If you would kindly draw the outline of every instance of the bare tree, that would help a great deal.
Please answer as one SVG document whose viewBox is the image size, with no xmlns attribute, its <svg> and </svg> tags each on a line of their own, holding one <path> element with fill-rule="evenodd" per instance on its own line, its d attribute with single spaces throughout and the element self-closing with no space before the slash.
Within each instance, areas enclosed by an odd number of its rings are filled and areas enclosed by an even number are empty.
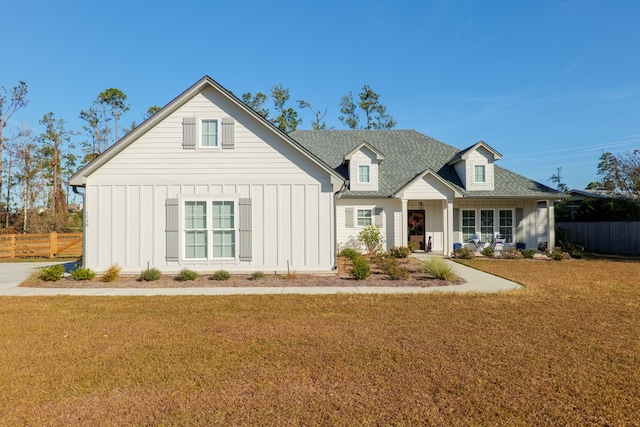
<svg viewBox="0 0 640 427">
<path fill-rule="evenodd" d="M 21 80 L 18 85 L 13 87 L 10 98 L 8 98 L 8 91 L 3 87 L 0 88 L 0 195 L 2 188 L 2 176 L 3 168 L 2 159 L 4 138 L 3 135 L 3 130 L 6 126 L 8 122 L 16 111 L 26 106 L 29 102 L 26 97 L 28 90 L 26 83 Z"/>
</svg>

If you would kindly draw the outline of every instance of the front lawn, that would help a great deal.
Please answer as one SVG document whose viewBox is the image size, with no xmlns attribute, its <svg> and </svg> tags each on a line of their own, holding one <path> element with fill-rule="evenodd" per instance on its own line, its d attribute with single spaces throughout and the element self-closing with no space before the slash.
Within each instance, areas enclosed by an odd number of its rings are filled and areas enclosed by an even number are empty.
<svg viewBox="0 0 640 427">
<path fill-rule="evenodd" d="M 525 284 L 525 289 L 502 294 L 352 295 L 305 296 L 301 295 L 186 297 L 4 297 L 0 299 L 0 425 L 538 425 L 637 425 L 640 402 L 640 262 L 579 260 L 569 262 L 477 259 L 465 263 Z"/>
</svg>

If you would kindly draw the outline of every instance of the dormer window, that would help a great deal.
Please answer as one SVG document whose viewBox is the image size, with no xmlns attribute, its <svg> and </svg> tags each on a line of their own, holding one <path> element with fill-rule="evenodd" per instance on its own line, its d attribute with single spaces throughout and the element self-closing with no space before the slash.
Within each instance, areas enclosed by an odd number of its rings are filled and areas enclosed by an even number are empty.
<svg viewBox="0 0 640 427">
<path fill-rule="evenodd" d="M 474 168 L 474 182 L 477 183 L 485 183 L 486 181 L 486 172 L 485 165 L 475 165 Z"/>
<path fill-rule="evenodd" d="M 368 165 L 359 165 L 358 171 L 359 170 L 358 178 L 358 182 L 361 183 L 370 183 L 370 166 Z"/>
</svg>

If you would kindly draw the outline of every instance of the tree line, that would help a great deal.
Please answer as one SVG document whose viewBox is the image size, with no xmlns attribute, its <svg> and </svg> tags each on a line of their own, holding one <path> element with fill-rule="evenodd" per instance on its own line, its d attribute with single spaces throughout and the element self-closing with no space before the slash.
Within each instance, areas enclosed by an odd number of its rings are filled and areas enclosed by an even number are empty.
<svg viewBox="0 0 640 427">
<path fill-rule="evenodd" d="M 117 88 L 109 88 L 99 93 L 87 108 L 81 110 L 78 115 L 83 124 L 81 130 L 69 129 L 67 121 L 56 116 L 54 112 L 48 112 L 38 121 L 40 132 L 35 132 L 28 124 L 20 123 L 15 132 L 8 136 L 4 134 L 16 111 L 28 107 L 28 85 L 21 81 L 10 90 L 0 86 L 0 232 L 25 232 L 78 231 L 82 229 L 81 213 L 69 208 L 70 190 L 67 184 L 69 178 L 81 167 L 97 157 L 114 143 L 137 126 L 135 120 L 123 126 L 123 117 L 130 109 L 126 94 Z M 241 94 L 240 100 L 285 133 L 293 132 L 301 125 L 303 112 L 309 111 L 313 117 L 310 126 L 314 130 L 328 129 L 325 119 L 329 109 L 315 110 L 309 102 L 301 99 L 292 103 L 289 89 L 279 83 L 270 88 L 269 96 L 262 92 Z M 365 84 L 356 98 L 351 91 L 340 99 L 338 121 L 348 129 L 391 129 L 397 124 L 380 100 L 380 96 Z M 141 117 L 146 120 L 162 108 L 152 105 Z"/>
</svg>

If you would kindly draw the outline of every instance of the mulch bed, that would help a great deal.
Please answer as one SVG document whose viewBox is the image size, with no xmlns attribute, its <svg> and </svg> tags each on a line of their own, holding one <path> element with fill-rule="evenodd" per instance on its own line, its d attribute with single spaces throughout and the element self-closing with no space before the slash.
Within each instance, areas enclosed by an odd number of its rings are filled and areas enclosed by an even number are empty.
<svg viewBox="0 0 640 427">
<path fill-rule="evenodd" d="M 427 287 L 456 285 L 464 281 L 450 282 L 437 279 L 426 274 L 421 271 L 421 261 L 414 258 L 398 259 L 399 263 L 408 269 L 409 275 L 408 280 L 392 280 L 379 269 L 374 263 L 370 261 L 371 276 L 364 280 L 356 280 L 349 277 L 350 260 L 340 257 L 338 261 L 338 275 L 311 275 L 294 273 L 290 275 L 268 274 L 259 279 L 252 279 L 251 275 L 232 274 L 230 279 L 221 281 L 211 279 L 211 274 L 204 274 L 192 281 L 179 281 L 173 276 L 165 275 L 156 281 L 147 282 L 139 280 L 137 276 L 123 276 L 112 282 L 103 282 L 100 277 L 85 281 L 76 281 L 69 276 L 55 282 L 46 281 L 39 279 L 31 279 L 24 282 L 19 286 L 25 287 L 46 288 L 169 288 L 214 287 L 357 287 Z"/>
</svg>

